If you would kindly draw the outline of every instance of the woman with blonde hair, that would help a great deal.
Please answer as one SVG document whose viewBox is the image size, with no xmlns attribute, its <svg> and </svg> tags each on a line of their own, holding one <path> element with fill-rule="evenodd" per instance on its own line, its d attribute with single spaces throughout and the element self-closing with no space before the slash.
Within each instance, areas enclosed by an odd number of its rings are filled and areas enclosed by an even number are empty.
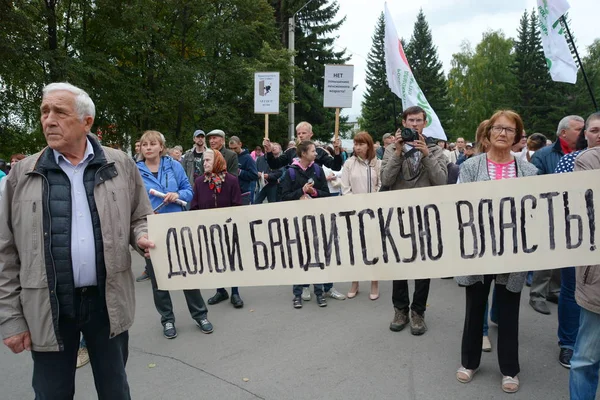
<svg viewBox="0 0 600 400">
<path fill-rule="evenodd" d="M 137 165 L 149 195 L 151 204 L 156 214 L 179 212 L 186 210 L 181 201 L 188 202 L 192 200 L 192 188 L 185 172 L 180 163 L 167 156 L 164 137 L 159 131 L 145 131 L 140 140 L 141 145 L 140 160 Z M 153 265 L 150 259 L 146 258 L 146 269 L 151 281 L 154 301 L 156 309 L 161 316 L 161 322 L 163 326 L 163 335 L 168 339 L 174 339 L 177 335 L 172 303 L 169 291 L 158 289 Z M 190 315 L 204 334 L 213 332 L 213 327 L 207 318 L 207 308 L 201 294 L 200 290 L 196 289 L 183 290 Z M 149 194 L 152 189 L 165 194 L 164 198 Z"/>
<path fill-rule="evenodd" d="M 364 131 L 356 134 L 354 138 L 354 149 L 353 156 L 346 161 L 343 168 L 342 177 L 342 195 L 371 193 L 379 191 L 381 185 L 380 174 L 382 161 L 377 158 L 373 140 L 369 133 Z M 375 300 L 379 298 L 378 281 L 371 281 L 370 299 Z M 353 298 L 359 293 L 359 281 L 354 281 L 347 295 L 348 298 Z"/>
<path fill-rule="evenodd" d="M 526 272 L 514 272 L 516 273 L 463 276 L 455 278 L 459 284 L 465 287 L 466 299 L 466 308 L 461 353 L 461 365 L 456 374 L 456 379 L 463 383 L 471 382 L 480 365 L 483 338 L 482 327 L 491 282 L 495 280 L 496 298 L 498 313 L 498 359 L 502 376 L 501 387 L 504 392 L 511 393 L 518 391 L 520 382 L 517 375 L 520 371 L 518 352 L 518 330 L 520 299 L 521 291 L 525 283 Z M 513 111 L 503 110 L 495 113 L 485 126 L 481 143 L 488 146 L 486 153 L 465 161 L 460 170 L 460 184 L 505 179 L 537 175 L 537 168 L 531 164 L 510 154 L 512 146 L 520 140 L 523 133 L 523 123 L 519 115 Z"/>
</svg>

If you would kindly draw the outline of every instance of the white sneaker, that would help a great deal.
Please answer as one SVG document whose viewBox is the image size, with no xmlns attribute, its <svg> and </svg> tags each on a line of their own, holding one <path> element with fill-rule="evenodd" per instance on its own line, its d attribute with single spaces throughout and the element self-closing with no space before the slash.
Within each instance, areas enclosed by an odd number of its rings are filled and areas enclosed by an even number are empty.
<svg viewBox="0 0 600 400">
<path fill-rule="evenodd" d="M 303 301 L 310 301 L 311 299 L 310 287 L 303 287 L 302 293 L 301 297 Z"/>
<path fill-rule="evenodd" d="M 492 350 L 492 345 L 490 341 L 488 336 L 483 336 L 482 349 L 482 351 L 487 352 L 491 352 Z"/>
<path fill-rule="evenodd" d="M 327 292 L 325 292 L 325 297 L 329 297 L 338 300 L 344 300 L 346 299 L 346 295 L 343 294 L 338 291 L 333 287 Z"/>
<path fill-rule="evenodd" d="M 76 368 L 79 368 L 89 363 L 90 360 L 89 355 L 87 348 L 83 347 L 80 347 L 78 351 Z"/>
</svg>

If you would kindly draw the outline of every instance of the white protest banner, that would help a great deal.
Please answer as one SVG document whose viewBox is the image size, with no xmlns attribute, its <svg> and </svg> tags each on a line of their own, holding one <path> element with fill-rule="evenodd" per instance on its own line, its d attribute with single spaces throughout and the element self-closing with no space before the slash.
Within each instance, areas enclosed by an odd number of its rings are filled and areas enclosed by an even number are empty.
<svg viewBox="0 0 600 400">
<path fill-rule="evenodd" d="M 484 182 L 318 199 L 155 215 L 148 217 L 149 237 L 157 246 L 150 251 L 159 288 L 166 290 L 244 286 L 284 285 L 309 283 L 428 278 L 547 269 L 600 263 L 600 253 L 596 244 L 596 212 L 600 205 L 600 170 Z"/>
<path fill-rule="evenodd" d="M 254 76 L 255 85 L 254 86 L 254 113 L 261 114 L 279 114 L 279 91 L 280 86 L 279 79 L 279 72 L 257 72 Z"/>
<path fill-rule="evenodd" d="M 354 65 L 325 65 L 324 86 L 324 107 L 329 108 L 352 108 L 353 82 Z"/>
<path fill-rule="evenodd" d="M 414 106 L 419 106 L 425 110 L 427 114 L 427 124 L 423 132 L 425 136 L 446 140 L 447 138 L 440 121 L 435 112 L 430 105 L 415 79 L 410 67 L 399 38 L 392 18 L 390 14 L 386 2 L 385 7 L 385 51 L 386 67 L 388 84 L 393 93 L 401 99 L 403 108 L 404 109 Z"/>
<path fill-rule="evenodd" d="M 540 30 L 543 47 L 551 77 L 555 81 L 575 84 L 577 79 L 577 67 L 566 39 L 564 31 L 559 19 L 570 9 L 569 3 L 565 0 L 538 0 L 538 25 Z"/>
</svg>

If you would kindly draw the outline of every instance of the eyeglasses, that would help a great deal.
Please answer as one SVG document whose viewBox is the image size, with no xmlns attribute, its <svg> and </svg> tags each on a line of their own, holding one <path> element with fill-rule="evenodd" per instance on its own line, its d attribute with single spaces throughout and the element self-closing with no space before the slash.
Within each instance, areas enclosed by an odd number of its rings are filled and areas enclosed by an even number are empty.
<svg viewBox="0 0 600 400">
<path fill-rule="evenodd" d="M 502 131 L 506 131 L 507 134 L 511 134 L 511 135 L 516 133 L 516 128 L 497 126 L 492 126 L 491 130 L 492 130 L 493 133 L 498 134 L 502 133 Z"/>
</svg>

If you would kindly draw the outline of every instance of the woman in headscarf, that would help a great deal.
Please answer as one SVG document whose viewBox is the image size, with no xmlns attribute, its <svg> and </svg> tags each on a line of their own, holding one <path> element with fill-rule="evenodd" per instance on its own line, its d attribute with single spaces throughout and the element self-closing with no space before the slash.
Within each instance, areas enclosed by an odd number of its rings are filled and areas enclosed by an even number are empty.
<svg viewBox="0 0 600 400">
<path fill-rule="evenodd" d="M 204 153 L 203 165 L 204 167 L 204 175 L 198 177 L 195 182 L 194 187 L 194 193 L 190 208 L 190 210 L 199 210 L 238 206 L 242 205 L 241 192 L 237 177 L 227 172 L 227 164 L 222 154 L 218 150 L 208 149 Z M 208 300 L 208 305 L 214 305 L 230 298 L 225 288 L 218 288 L 216 294 Z M 244 304 L 241 298 L 237 287 L 232 287 L 231 302 L 235 308 L 242 308 Z"/>
</svg>

